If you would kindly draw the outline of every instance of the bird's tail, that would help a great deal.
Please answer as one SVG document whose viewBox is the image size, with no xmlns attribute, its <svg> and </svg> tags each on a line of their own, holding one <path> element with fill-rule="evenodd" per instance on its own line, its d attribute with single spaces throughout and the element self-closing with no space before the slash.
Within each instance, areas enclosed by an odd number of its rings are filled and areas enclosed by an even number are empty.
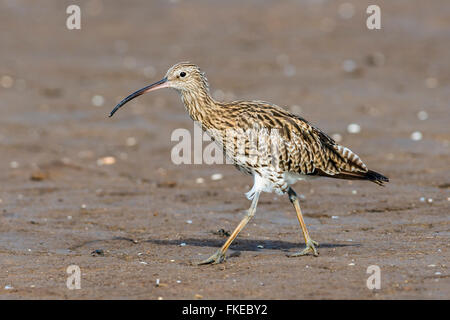
<svg viewBox="0 0 450 320">
<path fill-rule="evenodd" d="M 336 175 L 334 177 L 343 179 L 356 180 L 367 180 L 375 183 L 381 186 L 383 186 L 385 182 L 389 182 L 389 178 L 388 178 L 381 174 L 377 172 L 370 170 L 366 171 L 368 172 L 347 172 Z"/>
<path fill-rule="evenodd" d="M 327 177 L 340 179 L 353 180 L 367 180 L 375 183 L 381 186 L 383 186 L 385 182 L 389 182 L 389 178 L 377 172 L 370 170 L 366 171 L 368 172 L 342 172 L 338 174 L 332 175 L 325 174 Z"/>
<path fill-rule="evenodd" d="M 389 178 L 377 172 L 371 170 L 367 170 L 369 171 L 365 173 L 364 177 L 368 180 L 378 184 L 381 185 L 386 182 L 389 182 Z"/>
</svg>

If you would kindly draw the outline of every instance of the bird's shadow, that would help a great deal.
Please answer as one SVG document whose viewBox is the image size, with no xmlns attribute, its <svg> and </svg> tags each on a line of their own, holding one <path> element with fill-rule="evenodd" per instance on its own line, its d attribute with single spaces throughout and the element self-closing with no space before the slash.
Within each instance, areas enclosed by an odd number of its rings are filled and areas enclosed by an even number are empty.
<svg viewBox="0 0 450 320">
<path fill-rule="evenodd" d="M 150 243 L 158 245 L 179 246 L 184 242 L 187 246 L 210 247 L 220 248 L 226 240 L 226 237 L 219 239 L 201 239 L 191 238 L 172 240 L 150 239 L 144 239 L 138 240 L 125 237 L 114 237 L 110 239 L 99 239 L 87 241 L 69 248 L 69 250 L 75 250 L 85 246 L 103 242 L 114 241 L 126 241 L 134 244 L 141 243 Z M 300 242 L 290 242 L 278 240 L 270 240 L 240 239 L 238 238 L 231 244 L 230 249 L 236 251 L 252 251 L 252 252 L 264 250 L 278 250 L 286 252 L 294 248 L 299 249 L 304 247 L 304 244 Z M 362 246 L 358 243 L 347 244 L 337 243 L 320 243 L 319 248 L 357 247 Z"/>
<path fill-rule="evenodd" d="M 294 248 L 299 249 L 305 245 L 299 242 L 290 242 L 278 240 L 264 240 L 242 239 L 237 239 L 231 244 L 230 249 L 238 251 L 259 251 L 265 249 L 287 251 Z M 221 247 L 227 238 L 219 239 L 207 239 L 185 238 L 187 239 L 173 240 L 147 239 L 138 242 L 146 242 L 159 245 L 174 245 L 178 246 L 182 243 L 184 243 L 188 246 L 209 247 Z M 354 247 L 358 247 L 361 245 L 356 243 L 352 244 L 326 243 L 320 243 L 320 248 Z"/>
</svg>

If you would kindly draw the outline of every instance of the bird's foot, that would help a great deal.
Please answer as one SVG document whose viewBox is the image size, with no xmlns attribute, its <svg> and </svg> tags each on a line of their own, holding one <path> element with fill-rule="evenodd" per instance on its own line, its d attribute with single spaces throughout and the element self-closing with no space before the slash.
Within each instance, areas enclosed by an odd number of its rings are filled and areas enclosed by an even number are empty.
<svg viewBox="0 0 450 320">
<path fill-rule="evenodd" d="M 218 264 L 225 261 L 225 254 L 220 251 L 222 250 L 218 250 L 218 251 L 208 258 L 198 263 L 198 265 L 213 264 Z"/>
<path fill-rule="evenodd" d="M 316 248 L 316 246 L 319 247 L 319 243 L 311 239 L 309 239 L 306 243 L 306 248 L 302 250 L 302 251 L 286 255 L 289 257 L 295 257 L 302 256 L 306 255 L 310 253 L 313 253 L 314 256 L 318 256 L 319 254 Z"/>
</svg>

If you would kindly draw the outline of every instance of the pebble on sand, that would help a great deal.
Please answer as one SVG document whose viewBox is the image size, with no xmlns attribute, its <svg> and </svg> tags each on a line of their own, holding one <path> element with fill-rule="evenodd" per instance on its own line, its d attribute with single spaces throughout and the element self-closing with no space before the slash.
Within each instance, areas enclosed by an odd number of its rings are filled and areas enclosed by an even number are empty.
<svg viewBox="0 0 450 320">
<path fill-rule="evenodd" d="M 14 161 L 10 162 L 10 168 L 15 169 L 17 169 L 19 167 L 19 163 L 17 161 Z"/>
<path fill-rule="evenodd" d="M 355 123 L 352 123 L 347 126 L 347 131 L 352 134 L 360 133 L 361 129 L 360 125 L 359 125 Z"/>
<path fill-rule="evenodd" d="M 103 105 L 105 101 L 104 97 L 100 95 L 94 95 L 91 100 L 91 102 L 94 106 L 98 107 L 103 106 Z"/>
<path fill-rule="evenodd" d="M 355 61 L 351 59 L 345 59 L 342 64 L 342 68 L 345 72 L 350 73 L 355 72 L 357 69 L 357 65 Z"/>
<path fill-rule="evenodd" d="M 410 137 L 411 139 L 411 140 L 415 141 L 419 141 L 422 140 L 423 135 L 422 134 L 420 131 L 416 131 L 412 133 Z"/>
<path fill-rule="evenodd" d="M 331 135 L 332 139 L 339 143 L 340 142 L 342 141 L 342 135 L 338 133 L 335 133 Z"/>
<path fill-rule="evenodd" d="M 428 113 L 426 111 L 422 110 L 423 111 L 419 111 L 417 114 L 417 117 L 418 119 L 423 121 L 428 119 Z"/>
<path fill-rule="evenodd" d="M 126 140 L 126 145 L 130 147 L 138 145 L 137 144 L 137 139 L 134 137 L 128 137 Z"/>
<path fill-rule="evenodd" d="M 14 81 L 12 77 L 8 75 L 1 76 L 0 83 L 3 88 L 11 88 L 13 85 Z"/>
<path fill-rule="evenodd" d="M 215 173 L 217 174 L 213 174 L 211 177 L 211 180 L 217 181 L 215 180 L 221 180 L 223 177 L 223 175 L 219 173 Z"/>
<path fill-rule="evenodd" d="M 204 183 L 204 179 L 202 178 L 197 178 L 196 181 L 197 184 L 201 184 Z"/>
</svg>

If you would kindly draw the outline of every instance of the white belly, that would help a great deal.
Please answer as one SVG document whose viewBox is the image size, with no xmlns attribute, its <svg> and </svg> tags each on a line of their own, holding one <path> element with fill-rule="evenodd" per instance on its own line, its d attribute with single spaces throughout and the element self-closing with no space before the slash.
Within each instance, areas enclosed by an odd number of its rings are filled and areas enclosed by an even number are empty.
<svg viewBox="0 0 450 320">
<path fill-rule="evenodd" d="M 246 193 L 246 197 L 250 200 L 253 199 L 256 192 L 266 192 L 271 193 L 274 191 L 278 194 L 282 195 L 286 193 L 289 186 L 295 183 L 300 180 L 308 180 L 315 179 L 316 177 L 298 174 L 296 173 L 284 173 L 281 177 L 279 176 L 275 177 L 274 175 L 266 174 L 263 177 L 256 173 L 253 174 L 254 179 L 254 183 L 252 189 Z"/>
</svg>

